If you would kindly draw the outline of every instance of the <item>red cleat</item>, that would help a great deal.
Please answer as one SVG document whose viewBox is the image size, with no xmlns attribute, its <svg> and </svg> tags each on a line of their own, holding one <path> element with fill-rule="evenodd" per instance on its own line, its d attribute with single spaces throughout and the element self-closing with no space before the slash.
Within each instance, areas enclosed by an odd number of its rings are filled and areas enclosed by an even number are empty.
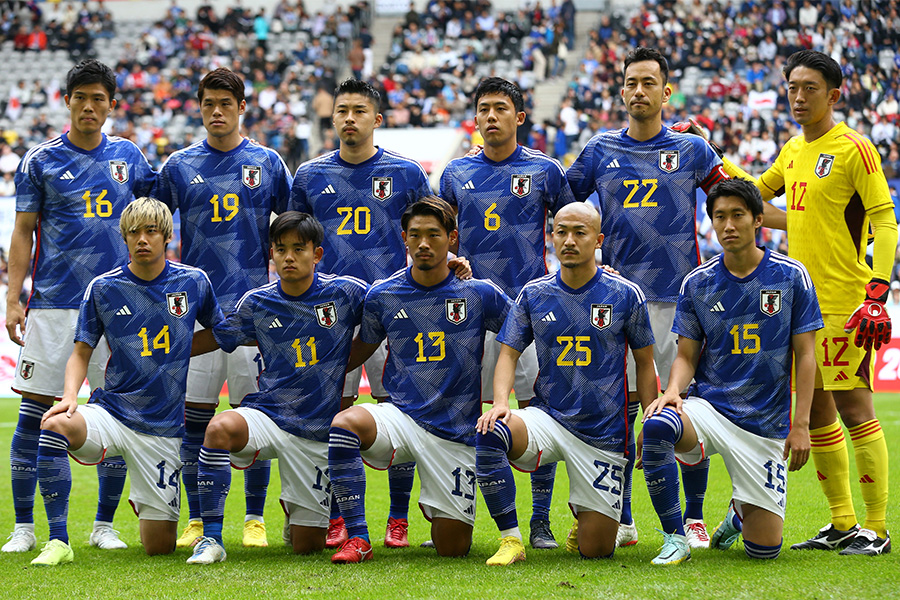
<svg viewBox="0 0 900 600">
<path fill-rule="evenodd" d="M 408 520 L 404 518 L 402 519 L 389 518 L 387 524 L 384 543 L 386 547 L 393 548 L 398 548 L 409 547 L 408 536 Z"/>
<path fill-rule="evenodd" d="M 325 548 L 339 548 L 348 541 L 348 534 L 343 517 L 339 517 L 336 519 L 330 519 L 327 532 Z"/>
<path fill-rule="evenodd" d="M 339 551 L 333 555 L 331 559 L 333 563 L 338 564 L 357 563 L 373 559 L 372 548 L 369 542 L 360 537 L 353 537 L 345 542 Z"/>
</svg>

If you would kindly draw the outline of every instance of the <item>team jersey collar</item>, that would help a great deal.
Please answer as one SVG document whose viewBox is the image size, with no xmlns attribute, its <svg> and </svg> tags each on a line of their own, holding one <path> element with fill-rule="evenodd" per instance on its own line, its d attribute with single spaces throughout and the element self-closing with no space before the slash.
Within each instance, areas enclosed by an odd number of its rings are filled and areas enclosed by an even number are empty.
<svg viewBox="0 0 900 600">
<path fill-rule="evenodd" d="M 294 296 L 286 293 L 281 286 L 281 280 L 278 281 L 277 288 L 279 295 L 283 298 L 289 301 L 296 301 L 304 299 L 314 292 L 318 287 L 319 282 L 318 273 L 314 271 L 313 280 L 309 288 L 301 294 L 297 296 Z"/>
<path fill-rule="evenodd" d="M 66 147 L 72 150 L 89 156 L 93 156 L 101 154 L 107 146 L 108 140 L 107 135 L 101 132 L 102 139 L 100 144 L 92 150 L 86 150 L 77 146 L 69 140 L 68 131 L 60 136 L 63 143 Z"/>
<path fill-rule="evenodd" d="M 770 257 L 771 251 L 768 247 L 763 247 L 764 255 L 760 262 L 754 270 L 754 271 L 744 278 L 739 278 L 732 274 L 725 265 L 724 257 L 724 253 L 720 255 L 718 267 L 726 278 L 738 283 L 744 283 L 755 279 L 764 268 Z"/>
<path fill-rule="evenodd" d="M 164 279 L 168 275 L 170 268 L 170 262 L 166 259 L 164 267 L 160 274 L 152 280 L 148 281 L 138 277 L 132 272 L 128 266 L 129 262 L 123 268 L 124 275 L 133 282 L 140 285 L 147 286 L 153 285 Z"/>
<path fill-rule="evenodd" d="M 349 168 L 361 168 L 369 166 L 378 161 L 382 156 L 384 152 L 383 148 L 376 146 L 376 152 L 372 157 L 360 163 L 355 164 L 344 161 L 340 156 L 340 151 L 336 150 L 334 153 L 334 159 L 341 166 Z"/>
<path fill-rule="evenodd" d="M 556 274 L 556 280 L 559 286 L 565 291 L 572 294 L 581 294 L 589 290 L 596 284 L 600 277 L 602 277 L 603 269 L 598 267 L 596 272 L 592 278 L 578 289 L 572 288 L 565 283 L 564 282 L 561 277 L 561 268 Z"/>
<path fill-rule="evenodd" d="M 229 151 L 225 152 L 218 150 L 209 145 L 208 141 L 205 138 L 202 142 L 204 149 L 208 152 L 225 156 L 229 156 L 236 153 L 241 151 L 249 144 L 249 140 L 247 138 L 243 138 L 240 144 L 233 149 Z"/>
<path fill-rule="evenodd" d="M 433 286 L 424 286 L 415 281 L 411 273 L 412 267 L 407 267 L 405 273 L 406 280 L 409 284 L 417 289 L 424 291 L 430 291 L 437 290 L 447 285 L 452 282 L 452 280 L 456 278 L 455 272 L 451 270 L 447 277 L 444 280 Z"/>
<path fill-rule="evenodd" d="M 639 141 L 633 138 L 628 135 L 628 128 L 623 128 L 621 131 L 620 137 L 623 142 L 630 145 L 647 145 L 655 143 L 662 140 L 668 134 L 668 129 L 664 124 L 659 133 L 650 139 L 643 141 Z"/>
<path fill-rule="evenodd" d="M 508 164 L 518 160 L 522 153 L 522 146 L 518 144 L 516 148 L 510 156 L 505 159 L 501 161 L 496 162 L 489 159 L 483 151 L 479 155 L 486 164 L 492 166 L 500 166 Z"/>
</svg>

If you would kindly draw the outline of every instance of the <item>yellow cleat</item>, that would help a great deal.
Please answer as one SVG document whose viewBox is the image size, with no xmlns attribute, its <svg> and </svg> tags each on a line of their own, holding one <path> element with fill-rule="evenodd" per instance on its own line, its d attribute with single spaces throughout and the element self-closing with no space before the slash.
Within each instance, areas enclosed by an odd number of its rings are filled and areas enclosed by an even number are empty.
<svg viewBox="0 0 900 600">
<path fill-rule="evenodd" d="M 255 519 L 252 519 L 244 522 L 242 545 L 245 547 L 268 547 L 265 523 Z"/>
<path fill-rule="evenodd" d="M 74 554 L 72 548 L 66 543 L 58 539 L 54 539 L 45 544 L 39 556 L 31 561 L 31 564 L 35 566 L 56 566 L 61 564 L 74 562 Z"/>
<path fill-rule="evenodd" d="M 176 548 L 186 548 L 191 546 L 194 542 L 194 541 L 203 536 L 203 523 L 199 520 L 190 520 L 188 524 L 183 531 L 181 535 L 176 542 Z"/>
<path fill-rule="evenodd" d="M 578 522 L 576 518 L 567 536 L 565 546 L 567 552 L 579 554 L 578 533 Z"/>
<path fill-rule="evenodd" d="M 525 561 L 525 549 L 522 540 L 513 536 L 502 537 L 500 547 L 496 553 L 485 562 L 489 566 L 507 566 L 519 561 Z"/>
</svg>

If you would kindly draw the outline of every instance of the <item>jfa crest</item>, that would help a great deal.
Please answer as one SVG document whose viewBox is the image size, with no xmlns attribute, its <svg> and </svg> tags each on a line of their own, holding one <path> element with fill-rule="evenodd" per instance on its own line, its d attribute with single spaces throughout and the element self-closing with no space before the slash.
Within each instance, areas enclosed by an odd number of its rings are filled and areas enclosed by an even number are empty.
<svg viewBox="0 0 900 600">
<path fill-rule="evenodd" d="M 375 198 L 382 201 L 387 199 L 393 194 L 392 181 L 392 177 L 372 177 L 372 193 Z"/>
<path fill-rule="evenodd" d="M 600 330 L 608 328 L 611 324 L 612 310 L 612 304 L 591 304 L 591 325 Z"/>
<path fill-rule="evenodd" d="M 773 316 L 781 311 L 782 305 L 782 290 L 762 290 L 760 293 L 760 310 L 768 316 Z"/>
<path fill-rule="evenodd" d="M 454 324 L 459 324 L 465 321 L 467 317 L 466 299 L 446 299 L 446 317 L 448 321 Z"/>
<path fill-rule="evenodd" d="M 179 318 L 185 315 L 188 309 L 188 305 L 187 292 L 177 292 L 175 293 L 167 293 L 166 296 L 169 313 Z"/>
<path fill-rule="evenodd" d="M 119 183 L 122 184 L 127 182 L 129 178 L 127 164 L 125 161 L 115 160 L 110 160 L 109 165 L 112 178 Z"/>
<path fill-rule="evenodd" d="M 511 193 L 518 197 L 523 197 L 529 194 L 531 190 L 532 176 L 530 175 L 513 175 L 511 182 Z"/>
<path fill-rule="evenodd" d="M 34 370 L 34 362 L 30 361 L 23 360 L 20 370 L 21 377 L 25 380 L 28 380 L 32 378 Z"/>
<path fill-rule="evenodd" d="M 659 150 L 659 168 L 665 172 L 670 173 L 678 169 L 679 165 L 679 150 Z"/>
<path fill-rule="evenodd" d="M 317 319 L 319 325 L 325 328 L 331 328 L 336 324 L 337 320 L 336 307 L 333 301 L 314 306 Z"/>
<path fill-rule="evenodd" d="M 251 189 L 259 188 L 261 181 L 261 166 L 242 165 L 242 181 L 245 186 Z"/>
<path fill-rule="evenodd" d="M 835 156 L 822 153 L 819 156 L 816 164 L 815 171 L 816 176 L 820 179 L 826 177 L 831 173 L 833 167 Z"/>
</svg>

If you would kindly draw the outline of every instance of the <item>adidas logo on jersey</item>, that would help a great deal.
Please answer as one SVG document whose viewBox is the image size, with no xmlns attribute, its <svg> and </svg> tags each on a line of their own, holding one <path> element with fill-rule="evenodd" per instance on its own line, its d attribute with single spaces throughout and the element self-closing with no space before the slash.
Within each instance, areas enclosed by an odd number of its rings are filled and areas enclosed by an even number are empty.
<svg viewBox="0 0 900 600">
<path fill-rule="evenodd" d="M 721 302 L 717 302 L 710 310 L 710 312 L 725 312 L 724 306 L 723 306 Z"/>
<path fill-rule="evenodd" d="M 126 316 L 134 314 L 130 311 L 130 310 L 127 305 L 124 305 L 123 307 L 118 310 L 115 314 L 121 316 Z"/>
<path fill-rule="evenodd" d="M 409 318 L 408 313 L 404 310 L 406 309 L 402 309 L 395 315 L 394 319 L 407 319 Z"/>
<path fill-rule="evenodd" d="M 470 179 L 463 187 L 463 189 L 472 190 L 476 189 L 472 181 Z"/>
<path fill-rule="evenodd" d="M 619 168 L 620 164 L 618 160 L 616 158 L 605 167 L 609 169 L 615 168 Z"/>
<path fill-rule="evenodd" d="M 276 317 L 272 322 L 269 327 L 270 329 L 275 328 L 279 328 L 283 327 L 283 326 L 279 319 Z"/>
<path fill-rule="evenodd" d="M 201 175 L 197 174 L 190 182 L 190 184 L 201 184 L 205 182 Z"/>
<path fill-rule="evenodd" d="M 322 193 L 325 194 L 336 194 L 336 191 L 330 183 L 323 191 Z"/>
<path fill-rule="evenodd" d="M 849 378 L 843 370 L 841 370 L 834 379 L 834 381 L 845 381 L 849 379 Z"/>
<path fill-rule="evenodd" d="M 540 319 L 541 322 L 554 322 L 557 320 L 555 316 L 552 311 L 550 312 Z"/>
<path fill-rule="evenodd" d="M 61 180 L 74 180 L 75 176 L 68 170 L 58 178 Z"/>
</svg>

